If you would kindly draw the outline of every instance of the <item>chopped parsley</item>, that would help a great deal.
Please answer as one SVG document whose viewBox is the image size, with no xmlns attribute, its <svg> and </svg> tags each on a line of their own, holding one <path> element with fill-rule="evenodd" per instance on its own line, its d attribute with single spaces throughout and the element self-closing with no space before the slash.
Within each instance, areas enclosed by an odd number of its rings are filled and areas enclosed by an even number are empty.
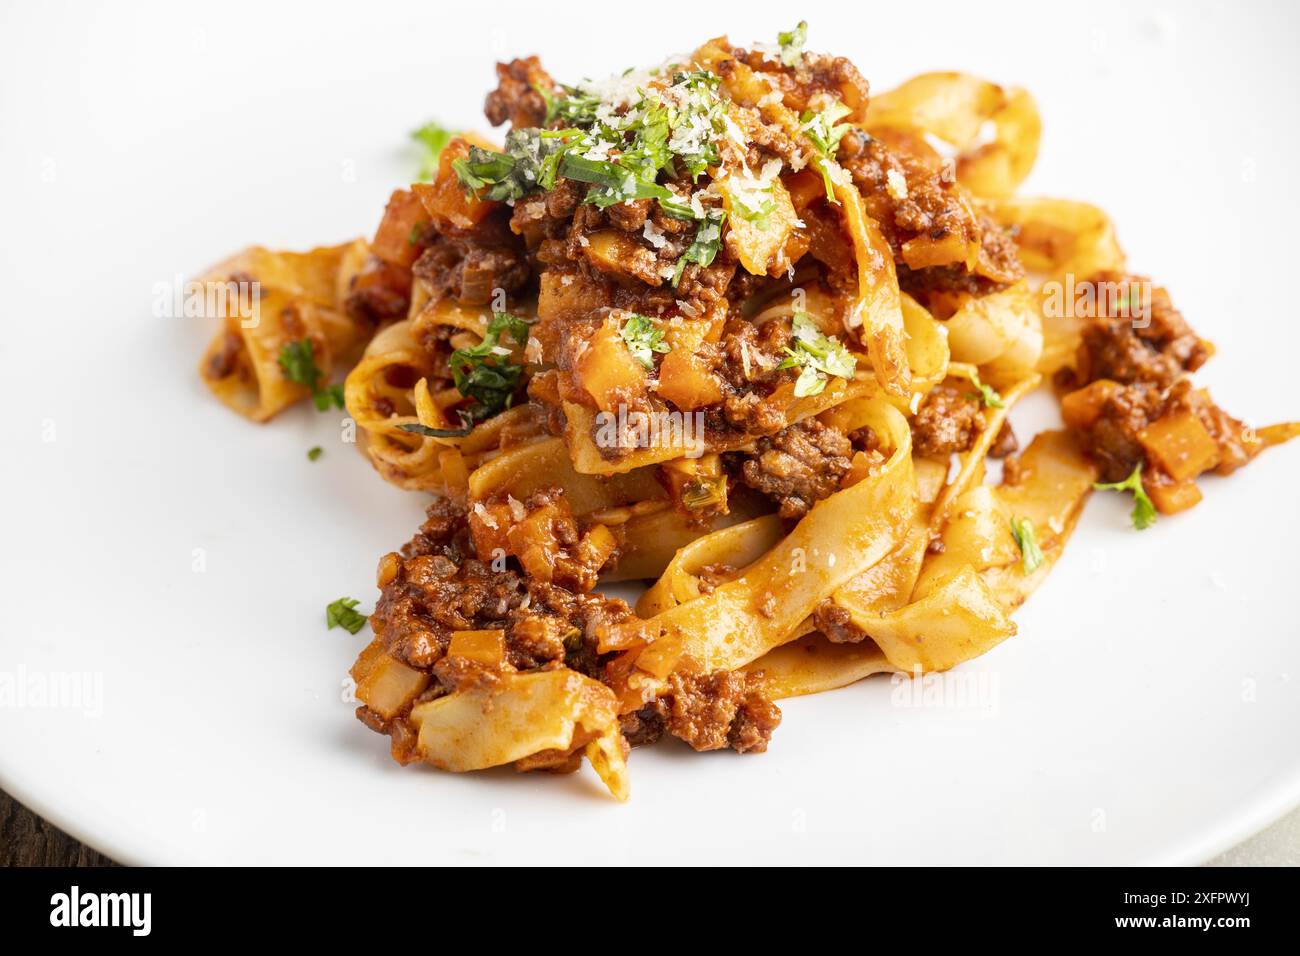
<svg viewBox="0 0 1300 956">
<path fill-rule="evenodd" d="M 812 143 L 820 155 L 817 165 L 822 175 L 828 201 L 837 202 L 834 196 L 829 164 L 834 161 L 843 136 L 851 127 L 847 124 L 838 123 L 852 111 L 841 102 L 836 101 L 817 113 L 808 109 L 800 117 L 800 128 Z"/>
<path fill-rule="evenodd" d="M 422 147 L 422 154 L 417 180 L 428 181 L 432 180 L 437 170 L 439 158 L 442 151 L 455 134 L 435 122 L 430 122 L 410 133 L 412 139 Z"/>
<path fill-rule="evenodd" d="M 1022 554 L 1022 569 L 1026 575 L 1030 574 L 1043 564 L 1044 556 L 1036 539 L 1036 533 L 1032 522 L 1029 518 L 1019 519 L 1012 517 L 1010 523 L 1012 535 Z"/>
<path fill-rule="evenodd" d="M 694 263 L 706 268 L 712 263 L 721 245 L 721 228 L 725 218 L 725 212 L 720 209 L 708 209 L 698 226 L 692 243 L 678 260 L 672 283 L 673 287 L 677 287 L 687 264 Z"/>
<path fill-rule="evenodd" d="M 976 390 L 968 394 L 969 398 L 979 402 L 986 407 L 997 408 L 1001 409 L 1006 407 L 1004 401 L 998 392 L 990 386 L 982 382 L 977 371 L 972 376 L 972 384 Z"/>
<path fill-rule="evenodd" d="M 708 478 L 695 478 L 684 485 L 681 495 L 682 504 L 689 510 L 697 511 L 722 505 L 726 501 L 727 479 L 725 475 Z"/>
<path fill-rule="evenodd" d="M 315 446 L 308 450 L 307 455 L 308 460 L 313 462 L 319 459 L 323 454 L 323 449 L 319 446 Z"/>
<path fill-rule="evenodd" d="M 1133 491 L 1134 505 L 1131 515 L 1132 525 L 1136 530 L 1144 530 L 1156 522 L 1156 510 L 1152 501 L 1145 491 L 1141 475 L 1143 464 L 1139 463 L 1127 479 L 1121 482 L 1111 483 L 1095 483 L 1093 487 L 1097 490 Z"/>
<path fill-rule="evenodd" d="M 650 86 L 649 82 L 609 103 L 590 88 L 562 86 L 562 95 L 540 91 L 547 104 L 546 125 L 568 124 L 559 129 L 515 129 L 507 136 L 504 153 L 471 146 L 468 156 L 451 164 L 462 184 L 481 199 L 512 202 L 536 190 L 551 190 L 559 177 L 590 184 L 584 200 L 601 208 L 631 200 L 656 199 L 670 216 L 697 220 L 698 213 L 657 180 L 661 172 L 675 178 L 683 169 L 695 179 L 720 161 L 716 140 L 723 134 L 726 120 L 725 104 L 719 93 L 721 78 L 707 71 L 674 71 L 667 87 Z"/>
<path fill-rule="evenodd" d="M 559 174 L 565 178 L 593 185 L 583 200 L 601 208 L 631 200 L 650 198 L 671 200 L 675 195 L 664 186 L 640 178 L 635 170 L 610 161 L 591 159 L 567 152 L 560 163 Z"/>
<path fill-rule="evenodd" d="M 327 629 L 332 629 L 337 626 L 343 628 L 354 635 L 364 627 L 367 621 L 367 617 L 354 610 L 359 602 L 357 599 L 343 597 L 327 605 L 326 612 Z"/>
<path fill-rule="evenodd" d="M 524 345 L 528 338 L 528 322 L 505 312 L 495 312 L 480 344 L 455 350 L 448 361 L 455 385 L 462 395 L 475 401 L 461 416 L 467 425 L 489 418 L 510 407 L 522 376 L 523 367 L 510 361 L 510 350 L 499 343 L 501 335 L 508 332 L 517 344 Z M 419 431 L 403 426 L 406 431 Z"/>
<path fill-rule="evenodd" d="M 314 403 L 319 411 L 325 411 L 332 407 L 345 408 L 343 384 L 336 384 L 321 388 L 320 383 L 322 373 L 315 363 L 313 342 L 309 339 L 305 338 L 282 345 L 278 358 L 278 362 L 284 377 L 288 380 L 306 387 L 311 390 Z"/>
<path fill-rule="evenodd" d="M 344 387 L 342 383 L 336 383 L 313 393 L 313 400 L 317 410 L 322 412 L 327 411 L 332 407 L 342 410 L 346 408 L 344 393 Z"/>
<path fill-rule="evenodd" d="M 768 228 L 770 217 L 778 209 L 771 179 L 763 179 L 734 177 L 726 184 L 734 214 L 764 230 Z"/>
<path fill-rule="evenodd" d="M 801 62 L 803 55 L 803 47 L 806 41 L 807 29 L 807 21 L 800 21 L 793 30 L 778 33 L 778 42 L 780 49 L 780 57 L 782 64 L 788 67 L 796 66 Z"/>
<path fill-rule="evenodd" d="M 621 328 L 621 336 L 629 352 L 641 365 L 650 370 L 654 369 L 653 353 L 667 353 L 672 350 L 664 340 L 664 332 L 649 318 L 643 315 L 632 313 Z"/>
<path fill-rule="evenodd" d="M 504 153 L 475 146 L 470 147 L 467 157 L 455 160 L 452 167 L 461 183 L 481 199 L 512 202 L 537 189 L 549 190 L 555 186 L 558 163 L 564 151 L 564 140 L 556 136 L 543 136 L 538 129 L 518 129 L 507 134 Z"/>
<path fill-rule="evenodd" d="M 824 389 L 831 375 L 845 379 L 852 378 L 856 370 L 856 359 L 837 338 L 824 335 L 806 312 L 795 312 L 792 322 L 792 330 L 795 341 L 794 347 L 785 348 L 788 356 L 777 368 L 782 369 L 798 368 L 800 372 L 795 384 L 794 395 L 801 398 L 820 394 Z"/>
</svg>

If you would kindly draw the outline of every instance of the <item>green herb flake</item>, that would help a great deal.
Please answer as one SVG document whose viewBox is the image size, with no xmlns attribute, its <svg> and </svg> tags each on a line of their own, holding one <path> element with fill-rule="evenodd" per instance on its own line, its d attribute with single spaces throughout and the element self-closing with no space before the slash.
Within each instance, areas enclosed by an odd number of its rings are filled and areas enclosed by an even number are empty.
<svg viewBox="0 0 1300 956">
<path fill-rule="evenodd" d="M 323 454 L 323 449 L 319 446 L 315 446 L 307 451 L 306 455 L 309 461 L 313 462 L 319 459 Z"/>
<path fill-rule="evenodd" d="M 684 485 L 681 495 L 682 504 L 689 510 L 696 511 L 723 505 L 726 497 L 727 481 L 726 475 L 711 478 L 695 478 Z"/>
<path fill-rule="evenodd" d="M 503 153 L 471 147 L 469 155 L 451 164 L 463 186 L 481 199 L 513 202 L 534 191 L 553 189 L 560 176 L 590 185 L 583 200 L 603 209 L 618 203 L 649 198 L 660 202 L 668 214 L 685 220 L 698 218 L 672 191 L 657 181 L 661 172 L 675 179 L 683 169 L 695 179 L 720 162 L 717 141 L 726 130 L 726 105 L 719 92 L 721 77 L 708 71 L 674 71 L 668 89 L 656 86 L 637 87 L 634 101 L 616 107 L 603 101 L 597 93 L 568 85 L 549 91 L 534 87 L 547 105 L 546 128 L 517 129 L 508 134 Z"/>
<path fill-rule="evenodd" d="M 431 181 L 436 173 L 440 154 L 448 143 L 456 134 L 433 121 L 410 133 L 411 137 L 423 150 L 417 180 L 422 181 Z"/>
<path fill-rule="evenodd" d="M 1035 529 L 1030 519 L 1017 519 L 1013 517 L 1010 522 L 1011 530 L 1014 539 L 1022 554 L 1022 571 L 1027 575 L 1032 573 L 1044 563 L 1044 556 L 1037 541 Z"/>
<path fill-rule="evenodd" d="M 282 345 L 278 358 L 278 363 L 285 378 L 290 381 L 308 388 L 312 393 L 313 400 L 318 410 L 325 411 L 332 407 L 345 408 L 344 393 L 342 383 L 320 388 L 322 373 L 315 363 L 313 342 L 306 338 Z"/>
<path fill-rule="evenodd" d="M 811 142 L 820 155 L 816 164 L 823 178 L 828 201 L 833 203 L 837 202 L 834 196 L 833 183 L 830 171 L 830 165 L 834 160 L 843 136 L 850 128 L 849 124 L 838 123 L 852 111 L 841 102 L 837 101 L 819 112 L 805 111 L 800 118 L 801 129 Z"/>
<path fill-rule="evenodd" d="M 343 628 L 352 634 L 358 633 L 367 622 L 367 617 L 353 609 L 360 603 L 357 599 L 343 597 L 327 605 L 326 612 L 327 629 L 332 629 L 337 626 Z"/>
<path fill-rule="evenodd" d="M 721 246 L 721 228 L 726 216 L 722 209 L 707 209 L 704 218 L 699 224 L 692 243 L 678 260 L 672 283 L 675 289 L 679 283 L 686 265 L 694 263 L 706 268 L 711 265 Z"/>
<path fill-rule="evenodd" d="M 778 42 L 780 49 L 780 58 L 783 65 L 790 67 L 798 65 L 802 60 L 807 31 L 807 21 L 800 21 L 793 30 L 778 33 Z"/>
<path fill-rule="evenodd" d="M 346 409 L 343 383 L 337 383 L 317 391 L 313 395 L 313 400 L 318 411 L 327 411 L 331 408 Z"/>
<path fill-rule="evenodd" d="M 785 349 L 788 357 L 777 367 L 781 369 L 799 368 L 800 372 L 795 384 L 794 395 L 800 398 L 821 394 L 831 375 L 849 380 L 856 373 L 856 359 L 838 339 L 824 335 L 806 312 L 795 312 L 791 327 L 796 344 Z"/>
<path fill-rule="evenodd" d="M 640 364 L 650 371 L 654 368 L 653 353 L 667 353 L 672 349 L 664 340 L 665 333 L 648 317 L 634 313 L 629 315 L 621 330 L 621 336 L 629 351 Z"/>
<path fill-rule="evenodd" d="M 1155 523 L 1157 514 L 1154 504 L 1145 491 L 1141 476 L 1143 463 L 1139 463 L 1127 479 L 1121 482 L 1111 483 L 1095 483 L 1093 487 L 1098 490 L 1132 491 L 1134 496 L 1134 506 L 1131 513 L 1132 526 L 1138 530 L 1145 530 Z"/>
<path fill-rule="evenodd" d="M 314 391 L 321 374 L 315 363 L 313 345 L 310 339 L 303 339 L 287 343 L 281 347 L 278 360 L 282 373 L 287 380 L 304 386 Z"/>
<path fill-rule="evenodd" d="M 968 398 L 979 402 L 986 407 L 1002 409 L 1006 407 L 1005 403 L 1000 394 L 990 386 L 982 382 L 977 372 L 972 375 L 971 381 L 976 391 L 968 393 Z"/>
<path fill-rule="evenodd" d="M 521 346 L 527 343 L 529 323 L 509 313 L 495 312 L 480 344 L 454 351 L 449 360 L 454 383 L 462 395 L 473 399 L 474 403 L 463 415 L 468 424 L 489 418 L 510 407 L 522 377 L 523 367 L 510 361 L 510 350 L 500 344 L 500 336 L 507 332 Z"/>
</svg>

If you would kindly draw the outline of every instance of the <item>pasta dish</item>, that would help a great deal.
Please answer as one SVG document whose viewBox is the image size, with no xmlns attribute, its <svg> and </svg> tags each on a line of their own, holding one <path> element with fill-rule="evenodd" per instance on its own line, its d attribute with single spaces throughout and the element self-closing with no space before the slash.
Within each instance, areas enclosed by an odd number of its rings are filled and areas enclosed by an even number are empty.
<svg viewBox="0 0 1300 956">
<path fill-rule="evenodd" d="M 363 451 L 383 480 L 429 498 L 427 517 L 404 546 L 378 559 L 376 607 L 367 620 L 350 598 L 329 605 L 328 624 L 374 633 L 352 668 L 361 723 L 388 737 L 393 758 L 459 772 L 510 764 L 521 770 L 574 771 L 585 758 L 616 797 L 627 797 L 629 749 L 672 735 L 698 750 L 764 751 L 781 718 L 777 700 L 840 687 L 880 672 L 940 672 L 984 653 L 1017 632 L 1011 615 L 1050 572 L 1094 489 L 1131 496 L 1136 530 L 1198 504 L 1202 474 L 1228 474 L 1300 431 L 1297 423 L 1252 429 L 1222 410 L 1190 377 L 1212 354 L 1159 285 L 1129 270 L 1108 216 L 1088 203 L 1016 195 L 1037 155 L 1041 118 L 1029 93 L 959 73 L 926 73 L 876 97 L 848 59 L 806 51 L 803 23 L 771 43 L 739 48 L 720 37 L 656 67 L 563 85 L 531 57 L 501 64 L 485 112 L 501 140 L 425 127 L 427 174 L 392 194 L 373 238 L 296 253 L 253 247 L 214 268 L 204 281 L 254 294 L 229 300 L 199 372 L 221 402 L 258 423 L 303 400 L 347 412 Z M 1021 442 L 1007 412 L 1039 387 L 1058 395 L 1063 426 Z M 620 581 L 647 585 L 633 604 L 599 590 Z"/>
</svg>

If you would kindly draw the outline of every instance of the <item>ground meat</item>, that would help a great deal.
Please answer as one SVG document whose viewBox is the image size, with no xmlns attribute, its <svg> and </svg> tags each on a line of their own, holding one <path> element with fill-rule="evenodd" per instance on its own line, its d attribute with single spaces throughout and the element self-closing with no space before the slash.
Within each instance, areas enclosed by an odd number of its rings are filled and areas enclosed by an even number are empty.
<svg viewBox="0 0 1300 956">
<path fill-rule="evenodd" d="M 924 456 L 941 458 L 971 449 L 985 422 L 978 402 L 956 387 L 940 384 L 929 392 L 912 421 L 913 444 L 917 453 Z"/>
<path fill-rule="evenodd" d="M 543 68 L 536 55 L 496 65 L 499 86 L 487 95 L 484 110 L 489 121 L 496 127 L 509 120 L 514 128 L 536 127 L 544 125 L 547 112 L 546 102 L 539 89 L 550 93 L 556 89 L 556 83 Z"/>
<path fill-rule="evenodd" d="M 610 206 L 606 211 L 610 222 L 620 229 L 630 232 L 640 232 L 648 219 L 654 201 L 650 199 L 643 199 L 617 203 Z"/>
<path fill-rule="evenodd" d="M 245 354 L 244 338 L 237 333 L 225 330 L 220 339 L 220 345 L 208 355 L 204 369 L 204 376 L 211 380 L 220 380 L 230 376 L 239 368 L 240 360 Z M 246 357 L 243 364 L 247 364 Z"/>
<path fill-rule="evenodd" d="M 522 580 L 513 571 L 495 571 L 489 565 L 468 556 L 458 562 L 442 554 L 431 554 L 403 560 L 397 576 L 383 589 L 375 611 L 375 631 L 384 638 L 388 652 L 414 668 L 428 669 L 442 659 L 454 631 L 504 628 L 508 613 L 523 603 L 526 593 Z"/>
<path fill-rule="evenodd" d="M 727 427 L 737 432 L 752 435 L 773 434 L 785 426 L 785 411 L 782 403 L 774 402 L 756 392 L 751 391 L 726 396 L 723 403 L 722 416 Z M 706 412 L 706 425 L 710 423 Z"/>
<path fill-rule="evenodd" d="M 842 102 L 852 110 L 855 121 L 863 115 L 869 100 L 869 84 L 853 63 L 845 57 L 809 52 L 803 53 L 793 65 L 787 66 L 771 56 L 768 51 L 734 48 L 730 51 L 735 60 L 763 74 L 771 86 L 783 94 L 784 104 L 798 114 L 829 96 Z M 718 69 L 725 79 L 736 68 L 728 61 L 723 61 Z"/>
<path fill-rule="evenodd" d="M 977 275 L 999 285 L 1011 284 L 1023 277 L 1025 272 L 1014 237 L 1010 231 L 986 215 L 980 214 L 978 220 L 981 231 L 981 248 L 976 270 Z"/>
<path fill-rule="evenodd" d="M 952 164 L 933 157 L 914 155 L 901 147 L 893 149 L 861 130 L 851 130 L 842 140 L 837 158 L 853 177 L 872 216 L 878 221 L 897 261 L 900 286 L 924 301 L 928 291 L 961 291 L 982 296 L 1020 280 L 1025 273 L 1011 235 L 988 216 L 975 213 L 956 180 Z M 939 240 L 955 235 L 963 241 L 980 243 L 979 259 L 972 271 L 964 261 L 913 269 L 904 261 L 903 245 L 919 237 Z M 907 188 L 901 195 L 895 185 L 900 175 Z"/>
<path fill-rule="evenodd" d="M 1250 439 L 1250 428 L 1217 406 L 1205 392 L 1194 390 L 1189 377 L 1183 377 L 1166 389 L 1145 381 L 1112 389 L 1102 404 L 1097 418 L 1088 427 L 1075 429 L 1082 447 L 1099 466 L 1104 482 L 1123 481 L 1148 456 L 1137 435 L 1153 422 L 1170 415 L 1191 411 L 1200 420 L 1219 449 L 1220 460 L 1214 471 L 1220 474 L 1229 474 L 1258 454 L 1260 444 Z"/>
<path fill-rule="evenodd" d="M 531 277 L 531 267 L 524 243 L 510 231 L 509 210 L 503 207 L 470 230 L 446 230 L 427 247 L 412 267 L 412 274 L 430 284 L 435 298 L 451 296 L 464 305 L 486 305 L 491 301 L 497 288 L 511 294 L 526 285 Z"/>
<path fill-rule="evenodd" d="M 658 741 L 666 731 L 667 717 L 667 702 L 660 698 L 640 709 L 620 716 L 620 728 L 629 745 L 640 746 L 652 744 Z"/>
<path fill-rule="evenodd" d="M 669 677 L 669 690 L 664 696 L 664 725 L 669 732 L 683 740 L 698 752 L 729 747 L 742 753 L 765 751 L 772 732 L 780 722 L 782 712 L 762 693 L 762 681 L 754 674 L 720 671 L 705 675 L 686 675 L 675 673 Z"/>
<path fill-rule="evenodd" d="M 526 579 L 515 570 L 477 559 L 464 508 L 442 498 L 429 507 L 427 520 L 400 554 L 384 557 L 392 575 L 384 582 L 372 621 L 388 652 L 414 668 L 433 671 L 445 691 L 464 685 L 468 679 L 487 680 L 463 662 L 443 664 L 453 631 L 499 629 L 505 631 L 506 663 L 520 670 L 563 664 L 598 679 L 605 664 L 595 647 L 614 628 L 636 627 L 639 621 L 625 601 L 592 594 L 578 594 L 556 584 Z"/>
<path fill-rule="evenodd" d="M 1145 457 L 1145 451 L 1137 439 L 1137 434 L 1163 413 L 1166 402 L 1162 391 L 1154 385 L 1143 383 L 1118 388 L 1106 401 L 1096 422 L 1080 434 L 1083 449 L 1099 464 L 1103 481 L 1114 482 L 1124 480 Z"/>
<path fill-rule="evenodd" d="M 1019 444 L 1009 419 L 1003 421 L 1003 423 L 988 452 L 988 456 L 992 458 L 1004 458 L 1019 450 Z"/>
<path fill-rule="evenodd" d="M 790 344 L 792 336 L 790 322 L 773 320 L 758 326 L 741 317 L 728 318 L 721 337 L 721 352 L 725 361 L 719 364 L 718 371 L 727 381 L 738 389 L 756 385 L 774 386 L 791 375 L 790 371 L 778 368 L 788 354 L 785 350 Z"/>
<path fill-rule="evenodd" d="M 702 566 L 695 574 L 700 594 L 711 594 L 720 585 L 735 579 L 738 573 L 738 568 L 726 563 L 715 563 Z"/>
<path fill-rule="evenodd" d="M 476 503 L 469 519 L 477 556 L 486 562 L 496 555 L 511 555 L 517 558 L 529 580 L 559 585 L 574 591 L 587 592 L 595 587 L 600 569 L 618 558 L 611 535 L 584 534 L 573 514 L 562 488 L 552 487 L 538 490 L 521 502 L 508 497 Z"/>
<path fill-rule="evenodd" d="M 891 151 L 882 141 L 854 128 L 842 138 L 838 153 L 839 161 L 852 177 L 874 218 L 878 220 L 899 261 L 903 243 L 922 235 L 937 240 L 955 234 L 965 239 L 979 240 L 982 231 L 968 203 L 963 202 L 951 163 L 936 165 L 901 151 Z M 894 185 L 901 175 L 906 185 L 906 191 L 900 194 Z"/>
<path fill-rule="evenodd" d="M 813 621 L 818 630 L 832 643 L 859 643 L 868 635 L 853 623 L 848 611 L 828 599 L 817 607 L 813 615 Z"/>
<path fill-rule="evenodd" d="M 810 417 L 788 427 L 769 438 L 759 438 L 754 452 L 744 460 L 741 473 L 744 483 L 778 500 L 781 517 L 800 518 L 818 501 L 838 490 L 841 480 L 850 467 L 852 445 L 845 434 Z"/>
<path fill-rule="evenodd" d="M 372 325 L 379 325 L 405 317 L 409 308 L 412 274 L 410 270 L 371 256 L 361 271 L 352 278 L 348 294 L 344 301 L 344 308 L 347 314 L 355 320 Z"/>
<path fill-rule="evenodd" d="M 1168 387 L 1185 373 L 1195 371 L 1210 357 L 1210 347 L 1195 334 L 1162 287 L 1151 287 L 1149 316 L 1139 317 L 1117 315 L 1116 301 L 1108 295 L 1099 304 L 1100 315 L 1084 327 L 1073 383 L 1080 386 L 1102 378 L 1126 384 L 1142 382 Z M 1090 280 L 1099 289 L 1106 283 L 1119 291 L 1118 301 L 1126 302 L 1137 283 L 1150 284 L 1145 278 L 1101 272 Z"/>
</svg>

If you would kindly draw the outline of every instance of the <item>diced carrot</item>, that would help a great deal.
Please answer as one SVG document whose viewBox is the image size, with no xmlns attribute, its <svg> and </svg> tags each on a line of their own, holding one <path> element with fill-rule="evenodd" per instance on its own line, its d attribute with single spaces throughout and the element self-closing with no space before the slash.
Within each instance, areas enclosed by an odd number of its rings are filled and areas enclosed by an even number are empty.
<svg viewBox="0 0 1300 956">
<path fill-rule="evenodd" d="M 1174 514 L 1189 509 L 1201 501 L 1202 494 L 1194 481 L 1189 480 L 1180 482 L 1162 483 L 1153 481 L 1145 483 L 1145 489 L 1158 511 L 1164 515 Z"/>
<path fill-rule="evenodd" d="M 468 515 L 468 523 L 476 553 L 480 561 L 491 562 L 498 554 L 509 551 L 508 533 L 513 520 L 509 505 L 503 501 L 488 503 L 476 502 L 471 508 Z"/>
<path fill-rule="evenodd" d="M 1067 394 L 1061 398 L 1061 409 L 1064 422 L 1072 428 L 1085 429 L 1090 427 L 1096 422 L 1106 401 L 1119 386 L 1113 381 L 1101 379 L 1083 388 Z"/>
<path fill-rule="evenodd" d="M 612 315 L 601 325 L 576 363 L 575 382 L 590 395 L 599 409 L 613 411 L 620 402 L 632 403 L 646 394 L 648 381 L 647 370 L 634 358 L 621 337 L 619 319 Z"/>
<path fill-rule="evenodd" d="M 458 136 L 449 142 L 440 156 L 438 173 L 432 184 L 419 183 L 411 185 L 412 190 L 437 225 L 466 229 L 475 225 L 501 204 L 491 201 L 481 201 L 468 194 L 466 188 L 459 180 L 452 166 L 453 161 L 468 157 L 470 142 Z"/>
<path fill-rule="evenodd" d="M 358 682 L 356 696 L 370 709 L 386 719 L 391 718 L 404 709 L 427 687 L 431 679 L 430 674 L 413 668 L 385 653 L 375 663 L 363 680 Z"/>
<path fill-rule="evenodd" d="M 721 386 L 717 378 L 702 360 L 686 349 L 676 349 L 664 356 L 659 367 L 659 382 L 656 390 L 660 397 L 687 411 L 718 403 L 723 397 Z"/>
<path fill-rule="evenodd" d="M 428 223 L 430 217 L 423 204 L 411 190 L 399 189 L 394 191 L 388 203 L 372 244 L 372 250 L 375 255 L 387 262 L 402 267 L 410 267 L 419 255 L 421 249 L 412 240 L 418 228 Z"/>
<path fill-rule="evenodd" d="M 1150 460 L 1156 464 L 1177 483 L 1187 481 L 1218 464 L 1220 457 L 1219 449 L 1211 435 L 1193 411 L 1185 410 L 1158 419 L 1139 432 L 1137 438 L 1147 452 Z"/>
<path fill-rule="evenodd" d="M 581 539 L 576 550 L 575 558 L 582 565 L 595 568 L 602 567 L 617 548 L 617 541 L 612 532 L 604 524 L 594 524 Z"/>
<path fill-rule="evenodd" d="M 448 657 L 461 657 L 484 664 L 496 666 L 505 660 L 505 633 L 503 629 L 459 630 L 452 633 L 447 652 Z"/>
<path fill-rule="evenodd" d="M 597 231 L 588 235 L 586 249 L 587 258 L 601 271 L 613 275 L 628 275 L 628 264 L 641 247 L 628 233 L 613 229 Z"/>
</svg>

